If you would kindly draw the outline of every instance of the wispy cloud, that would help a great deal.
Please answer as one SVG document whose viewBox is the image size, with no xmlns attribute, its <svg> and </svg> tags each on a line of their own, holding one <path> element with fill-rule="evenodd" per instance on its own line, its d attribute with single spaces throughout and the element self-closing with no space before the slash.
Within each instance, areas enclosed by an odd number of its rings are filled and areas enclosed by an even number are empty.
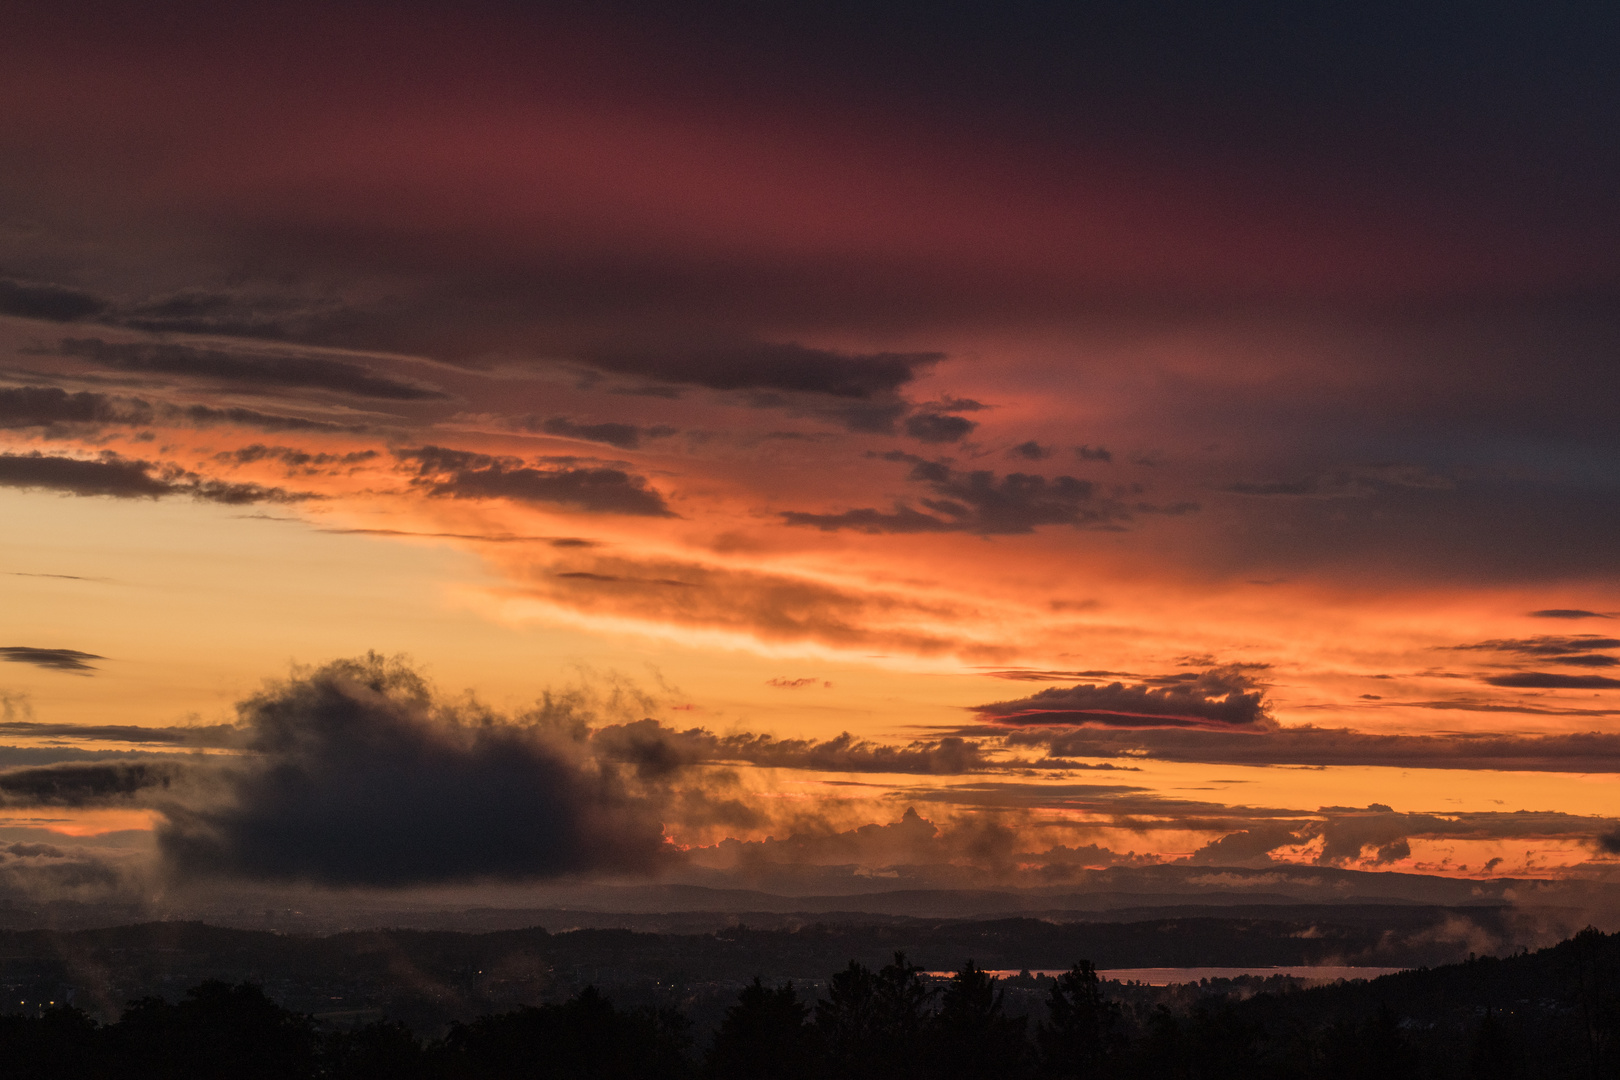
<svg viewBox="0 0 1620 1080">
<path fill-rule="evenodd" d="M 49 669 L 84 673 L 96 670 L 90 661 L 103 660 L 107 658 L 95 654 L 64 648 L 46 648 L 22 646 L 0 647 L 0 660 L 31 665 Z"/>
</svg>

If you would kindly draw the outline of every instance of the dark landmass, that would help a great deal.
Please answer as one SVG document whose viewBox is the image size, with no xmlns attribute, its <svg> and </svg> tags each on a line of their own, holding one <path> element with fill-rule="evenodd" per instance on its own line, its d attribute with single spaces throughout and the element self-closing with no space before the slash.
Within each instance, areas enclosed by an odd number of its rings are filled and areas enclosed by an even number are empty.
<svg viewBox="0 0 1620 1080">
<path fill-rule="evenodd" d="M 853 914 L 842 918 L 762 915 L 758 923 L 732 916 L 605 916 L 556 913 L 549 925 L 477 933 L 400 927 L 319 935 L 224 928 L 197 922 L 163 922 L 101 929 L 0 931 L 0 994 L 9 1009 L 68 999 L 103 1021 L 115 1017 L 127 1001 L 149 995 L 169 995 L 208 979 L 261 985 L 288 1008 L 317 1015 L 391 1016 L 427 1032 L 489 1012 L 562 999 L 591 984 L 622 1000 L 653 1006 L 725 1001 L 754 976 L 814 985 L 851 959 L 876 968 L 903 951 L 925 970 L 952 971 L 968 958 L 991 970 L 1059 970 L 1084 957 L 1101 968 L 1338 965 L 1402 967 L 1455 962 L 1475 953 L 1517 951 L 1562 921 L 1562 913 L 1539 913 L 1503 906 L 1454 908 L 1401 905 L 1259 905 L 1251 908 L 1147 910 L 1128 920 L 1062 919 L 937 920 Z"/>
<path fill-rule="evenodd" d="M 466 889 L 365 891 L 236 886 L 226 895 L 178 892 L 162 898 L 99 903 L 0 896 L 0 929 L 95 929 L 155 921 L 199 921 L 219 926 L 316 934 L 389 927 L 482 932 L 524 928 L 611 927 L 675 933 L 709 932 L 741 921 L 753 926 L 798 926 L 818 921 L 973 920 L 1025 917 L 1058 921 L 1139 921 L 1174 914 L 1246 915 L 1258 918 L 1293 918 L 1261 909 L 1336 908 L 1477 908 L 1509 905 L 1531 912 L 1544 924 L 1542 935 L 1520 944 L 1548 945 L 1589 925 L 1620 926 L 1620 883 L 1596 879 L 1467 879 L 1284 863 L 1261 868 L 1165 865 L 1075 870 L 1063 885 L 990 889 L 926 883 L 962 875 L 961 867 L 902 866 L 892 880 L 857 876 L 854 867 L 767 867 L 756 887 L 737 887 L 736 873 L 688 870 L 688 880 L 625 884 L 551 882 Z M 13 829 L 5 834 L 23 842 L 63 843 L 58 833 Z"/>
<path fill-rule="evenodd" d="M 424 1038 L 419 1026 L 351 1010 L 310 1016 L 268 986 L 208 980 L 178 993 L 134 999 L 106 1024 L 76 1006 L 53 1000 L 0 1013 L 0 1056 L 7 1076 L 28 1080 L 263 1078 L 267 1080 L 492 1080 L 518 1077 L 605 1080 L 1037 1080 L 1514 1080 L 1610 1077 L 1620 1071 L 1620 938 L 1589 929 L 1547 949 L 1310 988 L 1283 977 L 1216 979 L 1166 988 L 1104 981 L 1084 959 L 1056 977 L 1025 973 L 1000 981 L 969 960 L 946 979 L 932 979 L 902 954 L 877 967 L 852 961 L 807 985 L 753 980 L 718 999 L 686 986 L 671 987 L 665 1004 L 636 1004 L 589 986 L 539 1006 L 487 1010 Z M 224 963 L 262 963 L 266 935 L 188 924 L 162 924 L 80 934 L 9 935 L 11 947 L 79 946 L 78 963 L 145 961 L 147 977 L 172 978 L 178 965 L 160 960 L 219 948 Z M 307 964 L 330 944 L 355 965 L 428 990 L 429 967 L 465 962 L 467 941 L 447 942 L 442 934 L 376 935 L 367 949 L 325 938 L 288 942 Z M 579 931 L 558 936 L 529 931 L 536 957 L 564 938 L 652 943 L 629 931 Z M 969 924 L 991 941 L 998 928 Z"/>
</svg>

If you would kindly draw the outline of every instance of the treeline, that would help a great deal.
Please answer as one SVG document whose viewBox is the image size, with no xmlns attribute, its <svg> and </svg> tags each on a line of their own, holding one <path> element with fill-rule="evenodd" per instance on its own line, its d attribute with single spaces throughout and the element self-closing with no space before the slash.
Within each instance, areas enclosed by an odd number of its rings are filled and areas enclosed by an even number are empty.
<svg viewBox="0 0 1620 1080">
<path fill-rule="evenodd" d="M 71 1005 L 0 1017 L 0 1076 L 22 1080 L 519 1080 L 1098 1080 L 1513 1080 L 1620 1077 L 1620 939 L 1590 930 L 1538 955 L 1479 961 L 1364 983 L 1249 997 L 1211 993 L 1188 999 L 1187 1008 L 1113 998 L 1086 961 L 1048 981 L 1039 1015 L 1012 1015 L 999 982 L 970 962 L 941 984 L 899 955 L 879 969 L 852 962 L 812 1001 L 789 984 L 769 985 L 757 978 L 740 992 L 714 1031 L 698 1040 L 688 1017 L 674 1008 L 621 1009 L 592 988 L 559 1003 L 523 1007 L 452 1025 L 438 1038 L 425 1040 L 400 1023 L 385 1020 L 333 1030 L 277 1004 L 253 984 L 202 983 L 175 1004 L 156 997 L 132 1001 L 116 1022 L 103 1025 Z"/>
</svg>

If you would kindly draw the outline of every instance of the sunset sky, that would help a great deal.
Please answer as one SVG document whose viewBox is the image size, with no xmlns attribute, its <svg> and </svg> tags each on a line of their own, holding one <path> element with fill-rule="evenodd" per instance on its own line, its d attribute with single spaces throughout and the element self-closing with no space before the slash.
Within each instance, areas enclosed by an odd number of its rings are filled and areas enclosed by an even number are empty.
<svg viewBox="0 0 1620 1080">
<path fill-rule="evenodd" d="M 1620 10 L 1604 5 L 1215 4 L 11 4 L 0 18 L 0 699 L 0 886 L 37 896 L 241 881 L 387 887 L 590 878 L 765 881 L 757 867 L 795 867 L 807 889 L 843 878 L 955 884 L 1059 884 L 1104 866 L 1296 864 L 1472 877 L 1609 877 L 1620 861 Z"/>
</svg>

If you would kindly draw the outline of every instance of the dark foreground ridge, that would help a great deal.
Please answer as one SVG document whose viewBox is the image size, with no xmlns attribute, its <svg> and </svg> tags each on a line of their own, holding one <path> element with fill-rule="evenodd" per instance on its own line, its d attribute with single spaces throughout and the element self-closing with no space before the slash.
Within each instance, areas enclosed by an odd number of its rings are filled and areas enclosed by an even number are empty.
<svg viewBox="0 0 1620 1080">
<path fill-rule="evenodd" d="M 876 968 L 852 961 L 814 988 L 752 980 L 733 996 L 716 1023 L 706 1028 L 678 1005 L 623 1006 L 590 986 L 558 1002 L 484 1014 L 426 1038 L 395 1018 L 317 1017 L 278 1005 L 259 985 L 207 980 L 173 1001 L 153 995 L 129 1002 L 115 1022 L 102 1024 L 77 1006 L 56 1001 L 0 1016 L 0 1069 L 18 1080 L 231 1079 L 242 1080 L 465 1080 L 533 1078 L 568 1080 L 947 1080 L 1070 1078 L 1077 1080 L 1352 1080 L 1513 1080 L 1610 1077 L 1620 1074 L 1620 937 L 1589 929 L 1551 948 L 1309 989 L 1282 977 L 1217 980 L 1166 988 L 1101 981 L 1088 960 L 1055 978 L 1027 974 L 1000 981 L 968 960 L 950 978 L 932 979 L 902 954 Z"/>
<path fill-rule="evenodd" d="M 1507 953 L 1559 940 L 1517 908 L 1431 908 L 1402 905 L 1320 906 L 1161 910 L 1123 921 L 1076 921 L 1025 917 L 988 920 L 833 918 L 813 921 L 767 916 L 722 922 L 707 932 L 657 932 L 602 925 L 579 927 L 586 913 L 557 914 L 548 925 L 478 933 L 422 929 L 380 929 L 313 935 L 225 928 L 194 922 L 168 922 L 83 930 L 0 931 L 0 1010 L 69 999 L 102 1022 L 112 1022 L 130 999 L 171 995 L 207 980 L 261 985 L 280 1003 L 301 1013 L 391 1016 L 423 1032 L 440 1032 L 452 1022 L 566 998 L 591 984 L 619 1003 L 657 1007 L 679 1005 L 702 1023 L 716 1022 L 724 1007 L 754 975 L 816 986 L 851 959 L 877 969 L 902 951 L 927 971 L 952 971 L 968 956 L 989 970 L 1065 970 L 1080 956 L 1105 969 L 1147 967 L 1242 967 L 1336 964 L 1390 968 L 1451 963 L 1479 952 Z"/>
</svg>

